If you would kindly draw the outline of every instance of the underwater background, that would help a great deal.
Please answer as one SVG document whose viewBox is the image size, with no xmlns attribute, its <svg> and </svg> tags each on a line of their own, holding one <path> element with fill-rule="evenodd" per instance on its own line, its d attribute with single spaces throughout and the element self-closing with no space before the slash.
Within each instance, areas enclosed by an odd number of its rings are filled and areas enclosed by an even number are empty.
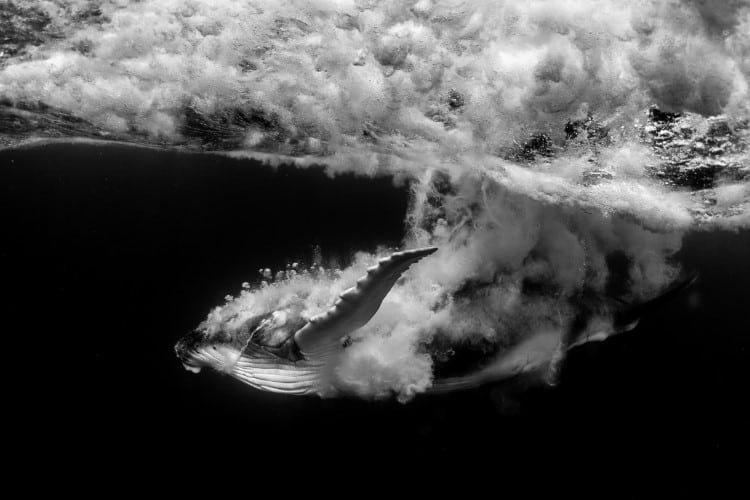
<svg viewBox="0 0 750 500">
<path fill-rule="evenodd" d="M 701 273 L 698 281 L 678 298 L 643 320 L 635 331 L 577 349 L 566 360 L 557 386 L 538 388 L 499 383 L 456 394 L 418 396 L 410 402 L 282 396 L 258 391 L 212 371 L 196 376 L 185 371 L 172 352 L 175 341 L 204 318 L 206 310 L 266 266 L 282 267 L 290 258 L 313 259 L 316 251 L 344 263 L 352 251 L 401 242 L 408 192 L 388 178 L 364 179 L 346 175 L 330 178 L 318 169 L 273 168 L 219 156 L 160 151 L 126 146 L 55 144 L 0 152 L 4 231 L 8 239 L 3 246 L 4 286 L 13 292 L 11 323 L 18 322 L 17 333 L 8 331 L 28 354 L 28 369 L 16 372 L 34 389 L 26 394 L 39 419 L 50 424 L 101 468 L 139 452 L 143 460 L 188 466 L 197 457 L 246 440 L 265 453 L 246 457 L 248 466 L 261 468 L 299 447 L 300 427 L 316 429 L 304 439 L 325 447 L 327 455 L 439 462 L 484 453 L 525 461 L 543 453 L 584 453 L 590 456 L 709 461 L 728 457 L 739 450 L 747 428 L 748 304 L 750 231 L 689 232 L 676 258 L 686 270 Z M 44 374 L 35 369 L 42 357 L 47 359 Z"/>
<path fill-rule="evenodd" d="M 47 463 L 81 485 L 147 465 L 163 477 L 167 468 L 179 468 L 175 483 L 246 484 L 248 497 L 266 469 L 295 474 L 309 465 L 350 464 L 387 483 L 400 476 L 449 483 L 454 467 L 483 464 L 496 470 L 488 479 L 498 497 L 518 481 L 505 467 L 511 464 L 540 474 L 570 465 L 576 471 L 565 484 L 582 488 L 599 468 L 617 476 L 603 496 L 643 497 L 629 466 L 646 463 L 659 473 L 675 462 L 682 467 L 670 490 L 690 497 L 697 482 L 720 486 L 704 466 L 745 461 L 748 432 L 750 228 L 750 3 L 746 0 L 382 0 L 0 0 L 0 200 L 3 301 L 9 450 L 13 463 L 33 476 L 27 487 L 53 482 L 39 467 Z M 395 249 L 438 246 L 440 250 L 397 282 L 377 316 L 352 337 L 337 374 L 353 395 L 338 399 L 285 397 L 258 391 L 208 369 L 196 376 L 184 370 L 174 352 L 175 341 L 205 320 L 220 324 L 236 309 L 253 315 L 266 279 L 292 265 L 325 267 L 327 275 L 304 271 L 271 281 L 279 292 L 316 289 L 302 298 L 307 317 L 324 309 L 356 270 Z M 485 359 L 539 337 L 564 341 L 573 329 L 612 325 L 611 316 L 587 301 L 638 304 L 692 273 L 700 278 L 676 299 L 651 312 L 634 331 L 572 349 L 543 385 L 521 377 L 454 394 L 425 395 L 436 377 L 470 372 Z M 247 469 L 237 477 L 224 471 L 234 464 Z M 417 463 L 433 469 L 429 476 L 414 473 Z M 278 490 L 299 486 L 274 482 Z"/>
</svg>

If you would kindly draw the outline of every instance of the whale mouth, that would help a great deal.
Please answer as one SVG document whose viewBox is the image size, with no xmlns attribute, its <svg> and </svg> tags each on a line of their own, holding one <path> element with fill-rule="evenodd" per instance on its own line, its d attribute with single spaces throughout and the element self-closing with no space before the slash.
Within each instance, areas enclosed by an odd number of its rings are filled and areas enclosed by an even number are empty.
<svg viewBox="0 0 750 500">
<path fill-rule="evenodd" d="M 198 373 L 201 371 L 202 367 L 195 358 L 195 351 L 188 350 L 184 349 L 179 342 L 175 347 L 176 354 L 185 369 L 193 373 Z"/>
<path fill-rule="evenodd" d="M 178 358 L 182 363 L 185 369 L 193 373 L 199 373 L 202 367 L 197 358 L 198 351 L 197 347 L 203 342 L 203 335 L 197 331 L 191 331 L 177 342 L 174 347 L 175 353 Z"/>
<path fill-rule="evenodd" d="M 174 348 L 175 354 L 186 370 L 196 374 L 201 372 L 204 367 L 209 367 L 224 373 L 231 374 L 237 361 L 242 353 L 232 346 L 221 342 L 216 342 L 216 338 L 208 339 L 206 333 L 199 328 L 188 333 L 176 342 Z"/>
</svg>

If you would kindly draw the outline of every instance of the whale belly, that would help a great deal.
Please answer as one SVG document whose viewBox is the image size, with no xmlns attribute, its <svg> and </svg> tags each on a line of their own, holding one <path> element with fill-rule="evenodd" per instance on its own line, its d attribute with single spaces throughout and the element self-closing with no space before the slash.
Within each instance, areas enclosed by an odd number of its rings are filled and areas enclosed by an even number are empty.
<svg viewBox="0 0 750 500">
<path fill-rule="evenodd" d="M 327 386 L 326 363 L 322 361 L 318 362 L 306 360 L 295 362 L 287 362 L 271 358 L 264 358 L 241 356 L 234 365 L 230 374 L 245 383 L 259 389 L 284 394 L 295 395 L 322 394 Z"/>
</svg>

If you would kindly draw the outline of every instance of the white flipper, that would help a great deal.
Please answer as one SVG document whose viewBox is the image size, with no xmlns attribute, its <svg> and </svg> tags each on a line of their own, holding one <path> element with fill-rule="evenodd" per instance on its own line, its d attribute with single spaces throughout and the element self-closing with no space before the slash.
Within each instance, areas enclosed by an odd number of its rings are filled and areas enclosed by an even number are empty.
<svg viewBox="0 0 750 500">
<path fill-rule="evenodd" d="M 395 253 L 388 257 L 380 260 L 378 264 L 368 269 L 367 274 L 357 281 L 357 285 L 344 291 L 336 302 L 329 310 L 310 319 L 308 323 L 295 333 L 294 338 L 303 354 L 325 351 L 331 349 L 341 338 L 366 324 L 378 310 L 385 297 L 403 272 L 420 259 L 435 252 L 438 248 L 429 247 Z"/>
</svg>

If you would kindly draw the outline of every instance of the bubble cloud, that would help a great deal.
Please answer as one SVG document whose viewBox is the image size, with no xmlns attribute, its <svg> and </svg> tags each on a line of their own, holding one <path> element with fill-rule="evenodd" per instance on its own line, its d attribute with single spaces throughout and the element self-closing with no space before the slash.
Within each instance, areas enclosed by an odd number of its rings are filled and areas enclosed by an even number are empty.
<svg viewBox="0 0 750 500">
<path fill-rule="evenodd" d="M 440 252 L 416 266 L 392 291 L 373 320 L 354 335 L 338 368 L 340 388 L 371 398 L 395 394 L 405 400 L 433 385 L 436 368 L 457 344 L 485 349 L 502 364 L 528 348 L 544 352 L 542 364 L 553 364 L 547 338 L 564 344 L 572 331 L 596 330 L 613 321 L 603 296 L 634 303 L 652 298 L 681 273 L 673 259 L 687 230 L 750 226 L 750 173 L 747 153 L 750 1 L 615 0 L 395 1 L 354 0 L 278 1 L 182 0 L 31 2 L 15 0 L 18 19 L 43 19 L 43 31 L 0 56 L 0 118 L 5 125 L 1 144 L 11 146 L 45 137 L 88 137 L 253 157 L 275 164 L 322 165 L 332 174 L 349 171 L 363 176 L 392 175 L 409 183 L 413 198 L 406 220 L 406 246 L 438 245 Z M 294 303 L 307 318 L 324 310 L 378 256 L 359 253 L 345 271 L 303 271 L 243 292 L 209 315 L 208 328 Z"/>
</svg>

